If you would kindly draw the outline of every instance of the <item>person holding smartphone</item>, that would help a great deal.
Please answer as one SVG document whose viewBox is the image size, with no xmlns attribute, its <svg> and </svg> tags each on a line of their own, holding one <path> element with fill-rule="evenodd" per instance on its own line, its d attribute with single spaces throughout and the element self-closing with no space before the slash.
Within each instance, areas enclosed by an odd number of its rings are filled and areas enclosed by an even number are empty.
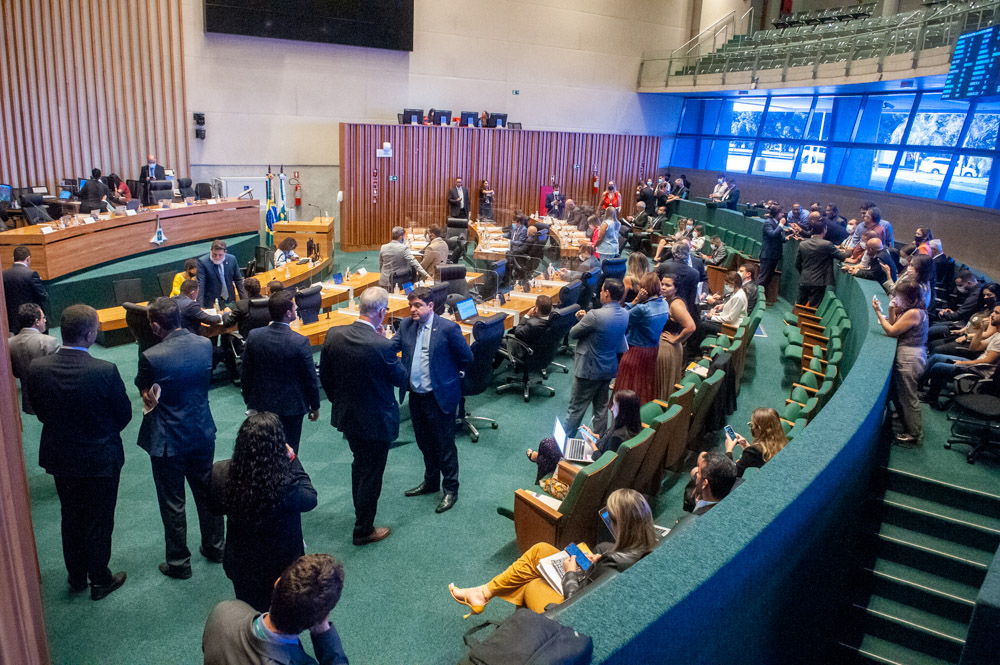
<svg viewBox="0 0 1000 665">
<path fill-rule="evenodd" d="M 587 555 L 592 564 L 584 573 L 573 556 L 564 561 L 563 595 L 554 590 L 544 579 L 537 567 L 541 560 L 561 551 L 548 543 L 536 543 L 506 570 L 485 584 L 461 589 L 450 583 L 449 590 L 454 600 L 472 610 L 466 617 L 481 613 L 492 598 L 498 597 L 517 606 L 541 613 L 550 605 L 562 603 L 610 570 L 624 571 L 653 550 L 657 543 L 650 507 L 641 494 L 631 489 L 620 489 L 608 495 L 607 508 L 614 542 L 600 544 L 593 548 L 593 556 Z"/>
<path fill-rule="evenodd" d="M 736 433 L 732 427 L 727 424 L 724 429 L 726 436 L 725 446 L 727 456 L 733 460 L 733 451 L 738 444 L 742 450 L 741 457 L 736 462 L 736 473 L 738 477 L 742 477 L 746 468 L 753 467 L 761 467 L 786 445 L 788 441 L 781 424 L 778 412 L 772 408 L 763 407 L 755 409 L 748 424 L 750 431 L 752 443 L 748 442 L 744 437 Z"/>
<path fill-rule="evenodd" d="M 877 296 L 872 296 L 872 306 L 886 335 L 897 339 L 896 352 L 891 376 L 889 398 L 900 417 L 902 429 L 895 437 L 897 443 L 908 447 L 921 444 L 922 434 L 921 408 L 918 387 L 920 378 L 924 371 L 927 359 L 925 347 L 928 334 L 928 315 L 924 306 L 924 298 L 919 285 L 914 281 L 907 279 L 899 282 L 895 287 L 894 295 L 890 303 L 888 319 L 882 312 L 881 304 Z"/>
</svg>

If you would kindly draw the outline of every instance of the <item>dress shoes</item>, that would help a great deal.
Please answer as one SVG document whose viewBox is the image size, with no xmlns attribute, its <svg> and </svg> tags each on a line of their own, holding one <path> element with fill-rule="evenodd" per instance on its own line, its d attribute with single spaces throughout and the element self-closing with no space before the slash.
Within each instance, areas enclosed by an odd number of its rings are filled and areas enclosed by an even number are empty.
<svg viewBox="0 0 1000 665">
<path fill-rule="evenodd" d="M 390 535 L 391 529 L 387 527 L 375 527 L 372 532 L 372 533 L 365 537 L 361 538 L 353 538 L 353 544 L 357 546 L 361 546 L 377 542 L 383 540 Z"/>
<path fill-rule="evenodd" d="M 171 566 L 168 563 L 164 562 L 159 564 L 158 568 L 161 573 L 168 577 L 181 580 L 191 579 L 192 573 L 190 568 L 179 568 Z"/>
<path fill-rule="evenodd" d="M 74 581 L 72 577 L 68 577 L 67 581 L 71 591 L 76 592 L 81 592 L 86 590 L 90 587 L 86 577 L 80 582 Z"/>
<path fill-rule="evenodd" d="M 404 492 L 405 497 L 412 497 L 429 494 L 437 493 L 440 488 L 429 486 L 426 482 L 422 482 L 417 486 Z"/>
<path fill-rule="evenodd" d="M 436 507 L 436 513 L 442 513 L 451 509 L 457 501 L 457 494 L 446 493 Z"/>
<path fill-rule="evenodd" d="M 95 601 L 101 600 L 119 588 L 125 583 L 127 575 L 123 570 L 115 574 L 110 583 L 102 585 L 93 585 L 91 588 L 91 598 Z"/>
<path fill-rule="evenodd" d="M 199 552 L 210 562 L 219 564 L 223 563 L 223 551 L 214 551 L 207 550 L 203 547 L 200 547 Z"/>
</svg>

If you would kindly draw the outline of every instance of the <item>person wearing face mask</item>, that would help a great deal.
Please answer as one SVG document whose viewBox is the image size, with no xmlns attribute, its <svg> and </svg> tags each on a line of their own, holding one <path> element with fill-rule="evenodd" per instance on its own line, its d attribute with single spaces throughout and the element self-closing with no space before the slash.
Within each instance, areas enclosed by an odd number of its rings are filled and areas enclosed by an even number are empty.
<svg viewBox="0 0 1000 665">
<path fill-rule="evenodd" d="M 947 321 L 966 322 L 978 309 L 982 287 L 974 273 L 968 270 L 961 270 L 957 275 L 955 281 L 960 303 L 957 310 L 947 308 L 938 310 L 936 318 L 940 321 Z"/>
<path fill-rule="evenodd" d="M 198 259 L 198 263 L 196 277 L 198 284 L 199 301 L 202 307 L 207 309 L 214 307 L 216 300 L 223 306 L 236 301 L 237 293 L 241 300 L 246 298 L 246 293 L 243 282 L 243 277 L 238 265 L 236 257 L 228 253 L 226 242 L 220 239 L 213 242 L 209 253 L 202 256 Z"/>
<path fill-rule="evenodd" d="M 655 189 L 655 208 L 667 205 L 671 192 L 671 188 L 668 182 L 663 175 L 660 175 Z"/>
<path fill-rule="evenodd" d="M 995 332 L 990 323 L 990 318 L 993 307 L 997 304 L 998 284 L 985 284 L 981 291 L 979 310 L 970 317 L 968 323 L 960 328 L 949 322 L 936 323 L 930 326 L 928 336 L 928 349 L 931 354 L 941 354 L 962 357 L 968 359 L 974 358 L 985 349 L 989 337 Z M 912 267 L 921 261 L 921 257 L 916 257 L 911 263 Z"/>
<path fill-rule="evenodd" d="M 713 201 L 717 202 L 721 200 L 725 194 L 727 189 L 726 179 L 724 174 L 719 174 L 717 178 L 717 183 L 709 197 Z"/>
<path fill-rule="evenodd" d="M 895 263 L 884 248 L 880 239 L 872 238 L 866 242 L 866 250 L 869 260 L 866 268 L 859 265 L 851 266 L 844 266 L 844 270 L 859 278 L 873 280 L 881 283 L 885 282 L 886 273 L 885 268 L 889 269 L 890 281 L 895 282 L 897 276 Z M 841 253 L 842 258 L 846 258 L 846 253 Z"/>
<path fill-rule="evenodd" d="M 690 242 L 691 250 L 696 253 L 701 252 L 704 247 L 705 241 L 706 241 L 704 227 L 701 225 L 695 225 L 691 233 Z"/>
<path fill-rule="evenodd" d="M 724 304 L 715 306 L 708 317 L 698 325 L 702 328 L 703 336 L 721 333 L 723 324 L 734 327 L 738 327 L 746 315 L 747 311 L 747 297 L 742 285 L 743 279 L 737 271 L 729 271 L 725 277 L 724 295 L 726 299 Z"/>
<path fill-rule="evenodd" d="M 718 266 L 723 264 L 726 260 L 728 256 L 728 250 L 723 243 L 721 239 L 718 235 L 713 235 L 710 240 L 711 254 L 699 254 L 703 261 L 708 265 Z"/>
<path fill-rule="evenodd" d="M 561 193 L 560 188 L 558 184 L 553 184 L 553 191 L 546 195 L 545 204 L 546 215 L 553 217 L 560 220 L 564 218 L 566 199 L 565 195 Z"/>
<path fill-rule="evenodd" d="M 601 203 L 601 212 L 605 211 L 610 207 L 620 210 L 621 204 L 621 197 L 620 192 L 617 191 L 614 181 L 609 181 Z"/>
<path fill-rule="evenodd" d="M 907 266 L 912 256 L 923 255 L 930 256 L 931 252 L 929 241 L 933 240 L 933 234 L 930 228 L 918 228 L 915 232 L 913 242 L 900 250 L 900 261 L 902 265 Z"/>
<path fill-rule="evenodd" d="M 852 250 L 860 244 L 861 240 L 861 236 L 864 230 L 863 224 L 859 224 L 857 219 L 850 219 L 846 225 L 846 235 L 845 240 L 840 244 L 840 249 L 845 250 Z"/>
<path fill-rule="evenodd" d="M 155 155 L 151 153 L 147 157 L 147 164 L 141 167 L 139 181 L 143 186 L 143 194 L 142 199 L 144 204 L 148 205 L 152 203 L 151 186 L 152 181 L 165 179 L 165 171 L 163 166 L 157 164 Z"/>
<path fill-rule="evenodd" d="M 656 194 L 653 185 L 652 179 L 648 178 L 638 189 L 637 187 L 636 202 L 640 202 L 644 204 L 644 210 L 654 210 L 656 203 Z"/>
<path fill-rule="evenodd" d="M 579 253 L 578 257 L 579 263 L 576 270 L 561 269 L 559 272 L 561 277 L 566 280 L 571 282 L 581 278 L 582 275 L 600 267 L 600 263 L 598 259 L 594 257 L 594 249 L 592 245 L 588 243 L 584 243 L 579 246 Z"/>
<path fill-rule="evenodd" d="M 988 364 L 994 366 L 993 374 L 997 373 L 995 368 L 1000 362 L 1000 334 L 995 333 L 985 339 L 986 345 L 982 353 L 975 358 L 969 359 L 939 354 L 932 355 L 927 361 L 925 370 L 919 381 L 921 386 L 927 385 L 927 392 L 921 400 L 930 404 L 931 408 L 941 411 L 947 410 L 948 407 L 937 402 L 939 395 L 945 384 L 959 374 L 970 371 L 969 365 Z M 1000 306 L 994 306 L 990 316 L 990 325 L 994 330 L 1000 328 Z"/>
</svg>

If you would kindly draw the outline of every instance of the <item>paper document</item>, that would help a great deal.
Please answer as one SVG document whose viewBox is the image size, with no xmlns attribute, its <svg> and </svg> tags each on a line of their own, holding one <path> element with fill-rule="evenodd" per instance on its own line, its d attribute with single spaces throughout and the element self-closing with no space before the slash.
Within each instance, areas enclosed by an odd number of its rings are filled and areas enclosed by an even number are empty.
<svg viewBox="0 0 1000 665">
<path fill-rule="evenodd" d="M 562 582 L 565 575 L 564 568 L 564 562 L 572 556 L 565 550 L 539 560 L 538 569 L 543 578 L 550 586 L 561 595 L 564 595 Z M 580 543 L 577 547 L 586 555 L 592 555 L 592 552 L 586 544 Z"/>
<path fill-rule="evenodd" d="M 158 404 L 158 401 L 161 394 L 161 386 L 157 383 L 155 383 L 148 389 L 147 394 L 151 399 L 151 404 L 148 405 L 144 399 L 143 404 L 143 415 L 147 415 L 155 409 Z"/>
</svg>

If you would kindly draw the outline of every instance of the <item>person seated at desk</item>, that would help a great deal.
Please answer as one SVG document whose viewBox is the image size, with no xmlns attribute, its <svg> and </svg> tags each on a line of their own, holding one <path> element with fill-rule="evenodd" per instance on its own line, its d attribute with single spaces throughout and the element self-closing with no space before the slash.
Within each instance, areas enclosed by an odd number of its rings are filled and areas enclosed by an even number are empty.
<svg viewBox="0 0 1000 665">
<path fill-rule="evenodd" d="M 545 332 L 549 326 L 549 319 L 553 306 L 551 298 L 546 295 L 539 295 L 536 299 L 535 305 L 522 317 L 517 326 L 507 334 L 509 338 L 515 338 L 517 342 L 507 340 L 506 351 L 501 353 L 498 357 L 502 362 L 504 352 L 510 359 L 523 360 L 528 353 L 525 347 L 530 348 Z"/>
<path fill-rule="evenodd" d="M 701 322 L 699 326 L 705 335 L 712 334 L 720 334 L 723 325 L 738 327 L 746 315 L 747 311 L 747 297 L 743 285 L 743 280 L 740 274 L 734 270 L 725 274 L 725 287 L 724 295 L 729 296 L 724 304 L 715 306 L 707 319 Z"/>
<path fill-rule="evenodd" d="M 229 307 L 219 313 L 212 314 L 202 309 L 198 302 L 199 290 L 197 279 L 188 279 L 182 283 L 179 295 L 173 298 L 177 303 L 182 317 L 181 327 L 186 329 L 195 334 L 200 334 L 202 324 L 211 325 L 225 325 L 231 320 Z"/>
<path fill-rule="evenodd" d="M 449 248 L 440 227 L 435 225 L 428 228 L 426 238 L 428 243 L 423 252 L 423 259 L 420 266 L 436 280 L 438 276 L 438 267 L 443 264 L 447 264 L 449 256 Z"/>
<path fill-rule="evenodd" d="M 286 288 L 284 284 L 279 280 L 274 279 L 267 283 L 266 288 L 269 295 L 282 291 Z"/>
<path fill-rule="evenodd" d="M 761 467 L 786 445 L 788 441 L 781 424 L 778 412 L 774 408 L 763 407 L 754 409 L 749 424 L 752 443 L 748 443 L 743 436 L 736 434 L 736 438 L 731 438 L 727 433 L 725 444 L 727 457 L 733 459 L 733 451 L 738 444 L 742 450 L 741 456 L 735 463 L 737 477 L 742 477 L 746 468 Z"/>
<path fill-rule="evenodd" d="M 594 257 L 594 246 L 588 243 L 582 243 L 579 247 L 579 253 L 578 258 L 580 262 L 576 270 L 560 269 L 559 274 L 561 278 L 569 282 L 581 279 L 584 274 L 601 267 L 598 259 Z"/>
<path fill-rule="evenodd" d="M 108 176 L 109 194 L 109 200 L 116 206 L 125 205 L 131 198 L 131 191 L 125 183 L 117 174 L 113 173 Z"/>
<path fill-rule="evenodd" d="M 259 280 L 254 277 L 249 277 L 244 280 L 244 285 L 247 295 L 247 297 L 236 302 L 231 306 L 232 323 L 237 326 L 237 331 L 242 339 L 246 340 L 250 331 L 249 305 L 250 300 L 261 297 L 261 286 Z"/>
<path fill-rule="evenodd" d="M 83 214 L 93 211 L 104 212 L 109 194 L 108 186 L 101 181 L 101 171 L 97 168 L 93 168 L 91 172 L 91 179 L 87 180 L 83 187 L 79 192 L 80 204 L 80 213 Z"/>
<path fill-rule="evenodd" d="M 197 280 L 197 270 L 198 262 L 196 258 L 190 258 L 185 260 L 183 271 L 177 273 L 174 278 L 171 291 L 169 295 L 172 298 L 179 295 L 181 286 L 184 281 L 191 279 Z"/>
<path fill-rule="evenodd" d="M 410 281 L 409 277 L 414 270 L 424 279 L 429 279 L 430 275 L 426 271 L 414 257 L 410 249 L 406 244 L 405 239 L 406 230 L 402 227 L 398 226 L 392 229 L 390 242 L 381 246 L 379 253 L 379 269 L 380 275 L 379 286 L 390 291 L 395 287 L 393 283 L 394 277 L 400 275 L 407 275 L 406 281 Z"/>
<path fill-rule="evenodd" d="M 287 237 L 280 242 L 274 257 L 274 264 L 275 268 L 281 267 L 287 263 L 293 263 L 301 259 L 294 251 L 297 246 L 297 241 L 291 237 Z"/>
<path fill-rule="evenodd" d="M 597 545 L 592 556 L 588 555 L 593 564 L 586 572 L 581 571 L 573 556 L 564 561 L 563 594 L 557 592 L 549 586 L 537 568 L 541 560 L 560 551 L 549 543 L 539 543 L 533 546 L 507 569 L 484 585 L 467 588 L 458 588 L 451 583 L 448 590 L 457 602 L 470 608 L 469 616 L 482 613 L 487 603 L 496 596 L 519 607 L 523 606 L 539 613 L 544 612 L 547 606 L 560 603 L 570 598 L 609 571 L 624 571 L 651 552 L 657 544 L 650 507 L 641 494 L 631 489 L 619 489 L 608 495 L 607 506 L 614 542 Z"/>
</svg>

